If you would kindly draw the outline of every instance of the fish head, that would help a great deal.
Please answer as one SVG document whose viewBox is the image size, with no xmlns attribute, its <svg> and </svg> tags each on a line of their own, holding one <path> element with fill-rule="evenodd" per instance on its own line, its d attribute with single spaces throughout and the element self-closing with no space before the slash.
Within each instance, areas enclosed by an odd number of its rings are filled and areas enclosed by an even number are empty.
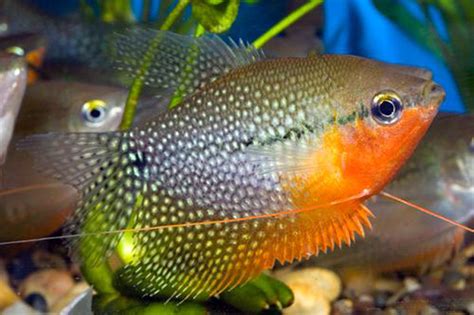
<svg viewBox="0 0 474 315">
<path fill-rule="evenodd" d="M 369 190 L 373 194 L 378 193 L 394 176 L 400 168 L 411 155 L 430 125 L 445 95 L 444 89 L 431 79 L 431 73 L 426 70 L 396 65 L 392 65 L 368 59 L 350 56 L 335 56 L 334 65 L 331 75 L 335 83 L 331 98 L 340 104 L 342 114 L 337 113 L 335 119 L 338 134 L 337 141 L 332 137 L 325 140 L 339 144 L 340 160 L 340 169 L 349 191 Z M 349 122 L 340 120 L 338 115 L 347 117 L 348 113 L 353 113 Z"/>
<path fill-rule="evenodd" d="M 15 122 L 21 103 L 26 86 L 27 72 L 25 64 L 22 58 L 8 54 L 0 54 L 0 137 L 0 165 L 3 164 L 12 135 Z"/>
<path fill-rule="evenodd" d="M 126 90 L 102 94 L 95 97 L 89 97 L 77 102 L 71 109 L 73 110 L 70 122 L 71 129 L 83 132 L 96 132 L 117 130 L 120 124 L 127 96 Z"/>
<path fill-rule="evenodd" d="M 15 136 L 24 136 L 36 133 L 53 132 L 104 132 L 117 130 L 122 117 L 128 91 L 124 88 L 62 80 L 52 80 L 39 82 L 28 86 L 22 108 L 16 125 Z"/>
</svg>

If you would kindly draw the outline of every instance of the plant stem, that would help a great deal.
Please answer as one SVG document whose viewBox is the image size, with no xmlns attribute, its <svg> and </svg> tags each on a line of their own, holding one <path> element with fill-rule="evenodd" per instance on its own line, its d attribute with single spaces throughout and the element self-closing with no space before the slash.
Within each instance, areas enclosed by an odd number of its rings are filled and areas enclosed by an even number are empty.
<svg viewBox="0 0 474 315">
<path fill-rule="evenodd" d="M 168 16 L 160 28 L 162 30 L 168 30 L 173 25 L 184 10 L 187 6 L 189 4 L 190 0 L 179 0 L 178 4 L 176 6 Z"/>
<path fill-rule="evenodd" d="M 121 131 L 127 130 L 131 127 L 135 114 L 138 101 L 143 85 L 143 78 L 151 64 L 155 52 L 161 41 L 162 34 L 161 32 L 153 39 L 144 55 L 140 68 L 132 83 L 127 99 L 122 120 L 119 127 Z M 191 0 L 179 0 L 179 2 L 166 19 L 160 29 L 163 30 L 168 30 L 173 25 L 189 3 Z"/>
<path fill-rule="evenodd" d="M 188 56 L 187 62 L 190 67 L 185 68 L 180 78 L 181 82 L 185 82 L 189 77 L 191 75 L 192 69 L 195 65 L 199 52 L 196 46 L 191 46 L 187 52 Z M 181 103 L 182 99 L 186 92 L 185 90 L 186 86 L 182 83 L 180 83 L 178 87 L 175 90 L 168 105 L 168 108 L 171 109 Z M 198 23 L 195 30 L 194 36 L 199 37 L 203 35 L 206 30 L 202 25 Z"/>
<path fill-rule="evenodd" d="M 302 5 L 272 27 L 266 32 L 253 42 L 253 46 L 257 48 L 261 48 L 265 43 L 302 17 L 304 15 L 316 7 L 324 1 L 322 0 L 309 0 L 306 4 Z"/>
</svg>

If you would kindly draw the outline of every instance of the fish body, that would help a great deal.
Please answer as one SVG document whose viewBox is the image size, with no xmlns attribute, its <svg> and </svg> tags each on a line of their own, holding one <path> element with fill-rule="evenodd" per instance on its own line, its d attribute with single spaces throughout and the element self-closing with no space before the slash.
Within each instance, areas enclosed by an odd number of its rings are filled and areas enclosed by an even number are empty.
<svg viewBox="0 0 474 315">
<path fill-rule="evenodd" d="M 133 255 L 120 254 L 123 264 L 116 277 L 125 293 L 151 297 L 162 295 L 184 298 L 215 295 L 243 283 L 278 261 L 283 262 L 304 258 L 352 241 L 357 233 L 363 234 L 363 225 L 369 225 L 370 212 L 362 202 L 382 189 L 410 155 L 430 124 L 444 95 L 442 88 L 429 79 L 405 73 L 402 68 L 354 56 L 321 55 L 302 58 L 266 59 L 260 52 L 241 45 L 228 46 L 216 37 L 192 38 L 164 32 L 144 31 L 141 37 L 133 32 L 122 37 L 118 47 L 122 50 L 122 70 L 134 72 L 136 59 L 147 49 L 150 39 L 161 36 L 162 44 L 144 78 L 145 83 L 171 89 L 178 87 L 187 92 L 181 104 L 169 111 L 154 117 L 146 124 L 125 132 L 83 134 L 35 135 L 20 145 L 35 155 L 39 166 L 80 191 L 82 199 L 70 226 L 71 233 L 141 229 L 137 231 L 83 236 L 79 243 L 81 259 L 84 264 L 102 261 L 124 242 L 120 235 L 129 235 Z M 198 66 L 185 74 L 190 76 L 182 82 L 183 70 L 189 66 L 189 59 L 177 60 L 175 52 L 191 50 Z"/>
<path fill-rule="evenodd" d="M 4 163 L 8 148 L 13 132 L 14 125 L 21 103 L 27 81 L 26 66 L 24 62 L 21 58 L 8 54 L 2 53 L 0 56 L 0 118 L 0 166 Z"/>
<path fill-rule="evenodd" d="M 434 211 L 457 222 L 466 223 L 474 217 L 474 115 L 442 115 L 438 116 L 415 152 L 396 177 L 385 189 L 389 193 L 398 196 Z M 377 218 L 374 222 L 372 230 L 367 232 L 366 237 L 357 241 L 350 247 L 343 247 L 327 255 L 316 257 L 306 264 L 315 264 L 341 270 L 345 272 L 357 270 L 365 272 L 369 270 L 375 273 L 400 269 L 420 267 L 434 267 L 448 259 L 461 245 L 464 234 L 463 230 L 440 220 L 418 212 L 410 208 L 379 198 L 368 204 Z"/>
</svg>

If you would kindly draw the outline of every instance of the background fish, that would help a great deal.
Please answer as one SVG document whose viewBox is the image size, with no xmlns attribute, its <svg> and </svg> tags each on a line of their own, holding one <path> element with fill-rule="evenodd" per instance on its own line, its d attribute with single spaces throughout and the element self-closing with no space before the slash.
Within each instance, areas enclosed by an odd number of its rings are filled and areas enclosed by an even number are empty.
<svg viewBox="0 0 474 315">
<path fill-rule="evenodd" d="M 414 154 L 402 169 L 396 179 L 389 184 L 385 190 L 437 212 L 457 222 L 468 223 L 474 216 L 474 115 L 441 115 L 435 121 Z M 377 199 L 368 204 L 376 216 L 372 230 L 367 232 L 365 239 L 359 239 L 350 247 L 344 247 L 326 255 L 316 257 L 304 265 L 315 265 L 336 268 L 343 271 L 378 272 L 417 267 L 432 267 L 446 261 L 462 243 L 464 231 L 440 220 L 383 199 Z"/>
<path fill-rule="evenodd" d="M 26 68 L 24 61 L 20 58 L 10 54 L 0 53 L 0 135 L 0 166 L 4 163 L 7 151 L 13 132 L 15 120 L 18 113 L 25 88 L 27 79 Z"/>
<path fill-rule="evenodd" d="M 216 37 L 193 38 L 162 32 L 139 30 L 122 36 L 118 46 L 122 70 L 135 72 L 137 62 L 149 46 L 149 41 L 161 36 L 162 44 L 145 76 L 146 83 L 168 89 L 180 88 L 188 95 L 176 108 L 155 117 L 146 125 L 128 132 L 46 135 L 33 136 L 20 145 L 37 157 L 39 167 L 81 191 L 82 200 L 69 228 L 71 233 L 146 228 L 127 237 L 128 233 L 85 235 L 78 245 L 84 264 L 101 262 L 127 238 L 133 253 L 118 252 L 125 266 L 117 272 L 116 280 L 123 293 L 151 297 L 161 295 L 187 297 L 212 296 L 246 281 L 278 261 L 293 261 L 353 240 L 355 232 L 362 233 L 362 225 L 369 225 L 370 212 L 362 202 L 383 188 L 410 155 L 430 124 L 444 95 L 444 91 L 430 79 L 413 75 L 398 67 L 357 57 L 324 55 L 301 58 L 265 59 L 260 52 L 244 46 L 228 46 Z M 177 59 L 176 51 L 191 51 L 197 66 L 189 71 L 189 58 Z M 181 80 L 185 70 L 186 80 Z"/>
<path fill-rule="evenodd" d="M 44 132 L 60 131 L 81 132 L 114 130 L 119 126 L 128 92 L 126 89 L 111 86 L 91 84 L 71 81 L 52 80 L 39 82 L 27 88 L 15 131 L 17 137 Z"/>
<path fill-rule="evenodd" d="M 14 138 L 17 140 L 36 133 L 55 132 L 103 132 L 117 130 L 121 120 L 128 91 L 124 88 L 75 82 L 54 80 L 38 82 L 27 87 L 20 111 L 15 125 Z M 71 213 L 77 201 L 76 192 L 69 186 L 60 183 L 42 175 L 33 169 L 33 161 L 31 157 L 17 150 L 10 150 L 5 163 L 0 169 L 0 224 L 9 227 L 0 230 L 0 241 L 8 241 L 46 236 L 59 228 Z M 145 118 L 151 110 L 143 98 L 144 103 L 140 103 L 137 118 L 141 117 Z M 153 113 L 158 113 L 162 110 L 166 110 L 166 104 L 157 107 L 154 99 Z"/>
<path fill-rule="evenodd" d="M 26 1 L 8 0 L 2 0 L 0 3 L 0 10 L 3 15 L 4 24 L 7 25 L 7 30 L 3 33 L 11 35 L 25 33 L 36 33 L 44 37 L 48 43 L 48 51 L 45 57 L 45 62 L 58 61 L 63 61 L 69 63 L 87 63 L 89 64 L 98 63 L 94 65 L 106 62 L 108 58 L 102 58 L 106 47 L 107 41 L 105 35 L 112 34 L 113 30 L 118 30 L 118 28 L 106 23 L 96 22 L 84 23 L 79 16 L 73 16 L 61 19 L 55 19 L 41 12 Z"/>
</svg>

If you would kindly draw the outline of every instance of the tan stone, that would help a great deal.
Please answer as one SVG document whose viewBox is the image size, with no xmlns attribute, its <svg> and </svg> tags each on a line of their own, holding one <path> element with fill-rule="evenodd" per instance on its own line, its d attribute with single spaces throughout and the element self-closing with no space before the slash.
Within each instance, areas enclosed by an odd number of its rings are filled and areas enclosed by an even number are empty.
<svg viewBox="0 0 474 315">
<path fill-rule="evenodd" d="M 25 297 L 32 293 L 36 292 L 42 294 L 46 300 L 49 308 L 56 303 L 74 287 L 74 282 L 69 272 L 65 271 L 50 269 L 44 269 L 28 276 L 20 285 L 19 290 L 21 296 Z"/>
</svg>

